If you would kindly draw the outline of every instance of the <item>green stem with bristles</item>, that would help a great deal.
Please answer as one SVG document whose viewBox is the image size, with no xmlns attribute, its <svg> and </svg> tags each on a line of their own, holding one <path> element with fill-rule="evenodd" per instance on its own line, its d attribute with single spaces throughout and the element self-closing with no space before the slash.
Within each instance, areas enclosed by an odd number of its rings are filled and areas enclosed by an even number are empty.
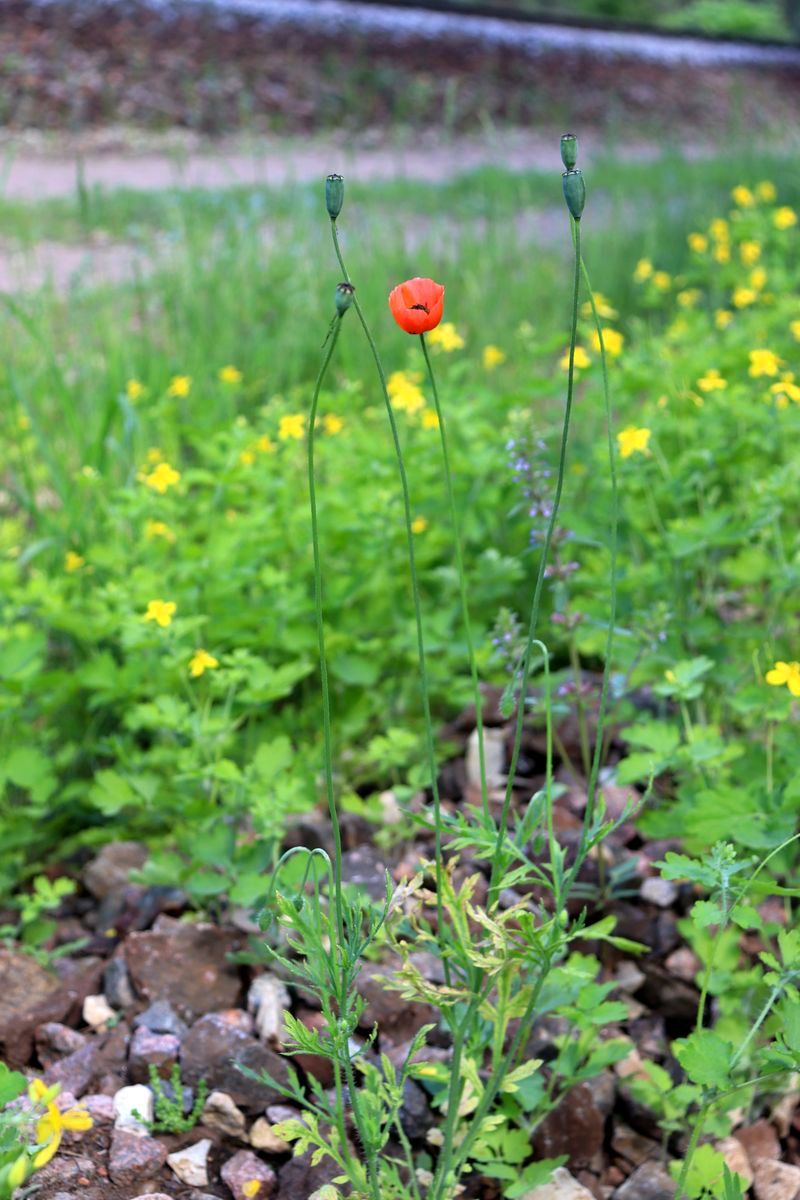
<svg viewBox="0 0 800 1200">
<path fill-rule="evenodd" d="M 439 428 L 446 487 L 453 531 L 456 562 L 463 624 L 466 638 L 473 692 L 478 750 L 481 797 L 483 812 L 488 817 L 489 813 L 481 694 L 475 648 L 470 619 L 459 521 L 453 486 L 444 416 L 442 410 L 431 358 L 424 334 L 420 334 L 420 341 L 429 376 Z"/>
</svg>

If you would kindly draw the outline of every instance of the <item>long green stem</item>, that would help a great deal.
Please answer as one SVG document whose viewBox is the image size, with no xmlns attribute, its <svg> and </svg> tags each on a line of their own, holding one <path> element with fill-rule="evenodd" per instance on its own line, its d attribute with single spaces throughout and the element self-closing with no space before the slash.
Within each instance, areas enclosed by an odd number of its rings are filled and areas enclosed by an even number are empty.
<svg viewBox="0 0 800 1200">
<path fill-rule="evenodd" d="M 610 565 L 610 603 L 603 673 L 596 725 L 594 754 L 587 792 L 587 804 L 584 820 L 581 846 L 586 845 L 594 819 L 600 767 L 602 760 L 605 722 L 608 700 L 608 694 L 615 635 L 618 594 L 617 567 L 618 556 L 619 500 L 616 466 L 616 452 L 613 433 L 613 414 L 611 406 L 607 359 L 602 327 L 587 269 L 581 256 L 581 267 L 588 294 L 600 348 L 610 481 L 611 486 Z M 602 854 L 599 859 L 601 870 L 605 869 Z M 579 254 L 579 243 L 575 249 Z"/>
<path fill-rule="evenodd" d="M 567 392 L 563 423 L 557 480 L 550 519 L 546 531 L 530 613 L 528 636 L 520 678 L 520 693 L 513 745 L 490 882 L 489 899 L 490 910 L 498 889 L 497 877 L 501 846 L 506 834 L 515 775 L 520 752 L 533 647 L 539 616 L 545 571 L 559 510 L 564 480 L 574 389 L 574 364 L 577 329 L 581 263 L 580 236 L 580 223 L 574 222 L 574 270 Z"/>
<path fill-rule="evenodd" d="M 674 1200 L 683 1200 L 685 1186 L 692 1160 L 696 1151 L 705 1121 L 714 1101 L 709 1101 L 701 1108 L 692 1132 L 675 1190 Z"/>
<path fill-rule="evenodd" d="M 315 426 L 321 386 L 334 351 L 341 327 L 341 316 L 337 314 L 328 337 L 322 363 L 315 384 L 310 413 L 307 447 L 308 481 L 310 501 L 314 570 L 315 615 L 317 628 L 323 715 L 323 741 L 326 793 L 334 843 L 334 889 L 336 922 L 340 950 L 345 945 L 342 887 L 342 844 L 334 789 L 332 751 L 331 711 L 322 600 L 322 576 L 316 491 L 314 450 L 315 446 Z M 337 998 L 341 1004 L 343 998 L 340 994 Z"/>
<path fill-rule="evenodd" d="M 424 334 L 420 334 L 420 341 L 428 372 L 438 421 L 446 487 L 453 531 L 463 624 L 466 638 L 473 691 L 478 749 L 481 798 L 483 811 L 487 818 L 489 814 L 482 709 L 482 701 L 475 649 L 470 619 L 459 521 L 452 480 L 445 423 L 432 363 Z"/>
<path fill-rule="evenodd" d="M 398 465 L 403 501 L 410 577 L 416 629 L 418 662 L 434 812 L 435 868 L 437 899 L 437 917 L 439 933 L 443 937 L 445 925 L 442 897 L 443 883 L 441 806 L 439 793 L 435 743 L 431 714 L 419 584 L 416 566 L 409 486 L 397 424 L 389 395 L 382 363 L 375 343 L 356 294 L 353 294 L 353 305 L 370 349 L 380 381 Z M 331 219 L 331 229 L 334 248 L 344 279 L 351 282 L 340 248 L 335 220 Z M 447 954 L 442 954 L 445 982 L 450 983 L 451 973 Z"/>
</svg>

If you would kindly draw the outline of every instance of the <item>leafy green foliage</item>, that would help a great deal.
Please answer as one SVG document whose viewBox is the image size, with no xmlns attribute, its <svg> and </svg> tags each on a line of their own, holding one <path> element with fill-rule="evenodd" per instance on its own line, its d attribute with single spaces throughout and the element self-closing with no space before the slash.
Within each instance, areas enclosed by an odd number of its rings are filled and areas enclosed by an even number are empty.
<svg viewBox="0 0 800 1200">
<path fill-rule="evenodd" d="M 203 1079 L 198 1080 L 193 1106 L 187 1114 L 184 1110 L 183 1089 L 180 1066 L 177 1062 L 171 1070 L 169 1082 L 171 1094 L 168 1094 L 156 1067 L 151 1063 L 148 1069 L 149 1085 L 154 1095 L 154 1121 L 142 1121 L 151 1132 L 176 1134 L 187 1133 L 197 1124 L 201 1117 L 208 1092 L 207 1082 Z M 137 1119 L 143 1120 L 136 1112 Z"/>
</svg>

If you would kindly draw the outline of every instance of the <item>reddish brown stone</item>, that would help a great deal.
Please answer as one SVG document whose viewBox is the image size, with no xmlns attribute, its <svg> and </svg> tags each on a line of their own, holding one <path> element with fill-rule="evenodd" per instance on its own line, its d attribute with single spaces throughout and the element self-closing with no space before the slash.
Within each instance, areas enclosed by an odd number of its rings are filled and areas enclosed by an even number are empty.
<svg viewBox="0 0 800 1200">
<path fill-rule="evenodd" d="M 125 943 L 124 952 L 131 979 L 137 991 L 148 1000 L 166 999 L 180 1015 L 190 1020 L 213 1011 L 235 1007 L 242 996 L 242 985 L 238 969 L 227 957 L 241 946 L 241 936 L 235 931 L 206 924 L 188 924 L 161 917 L 152 931 L 130 934 Z"/>
</svg>

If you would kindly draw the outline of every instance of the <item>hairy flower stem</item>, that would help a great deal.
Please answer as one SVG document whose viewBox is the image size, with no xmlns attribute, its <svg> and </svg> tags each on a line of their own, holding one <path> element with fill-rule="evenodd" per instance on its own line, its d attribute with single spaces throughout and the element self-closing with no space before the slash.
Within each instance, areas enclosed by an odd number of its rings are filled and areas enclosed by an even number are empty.
<svg viewBox="0 0 800 1200">
<path fill-rule="evenodd" d="M 336 924 L 340 950 L 345 946 L 342 886 L 342 842 L 334 791 L 330 695 L 322 601 L 322 577 L 315 475 L 315 427 L 321 387 L 337 342 L 341 326 L 341 315 L 337 314 L 333 321 L 314 389 L 309 417 L 309 427 L 307 443 L 307 459 L 314 569 L 314 594 L 320 668 L 323 716 L 323 742 L 326 794 L 334 842 L 334 887 Z M 344 997 L 339 995 L 340 1005 Z"/>
<path fill-rule="evenodd" d="M 340 955 L 345 945 L 344 917 L 342 887 L 342 843 L 334 790 L 331 709 L 325 638 L 322 595 L 322 577 L 315 475 L 315 427 L 321 387 L 336 346 L 341 327 L 342 315 L 338 313 L 333 320 L 314 389 L 309 417 L 307 448 L 308 477 L 314 568 L 314 593 L 320 669 L 323 717 L 323 748 L 326 794 L 334 843 L 334 868 L 333 872 L 334 904 L 338 946 L 338 955 L 334 949 L 336 968 L 336 999 L 339 1015 L 344 1013 L 346 1006 L 346 983 L 344 967 Z M 338 1129 L 344 1155 L 349 1163 L 350 1156 L 344 1119 L 344 1105 L 340 1063 L 337 1058 L 334 1064 L 337 1103 Z M 337 1018 L 331 1013 L 329 1024 L 334 1024 Z"/>
<path fill-rule="evenodd" d="M 430 355 L 424 334 L 419 337 L 429 376 L 439 428 L 446 487 L 452 526 L 463 623 L 468 653 L 473 692 L 478 749 L 481 798 L 484 815 L 489 815 L 481 693 L 467 597 L 466 576 L 464 567 L 460 528 L 452 480 L 445 423 Z"/>
<path fill-rule="evenodd" d="M 499 892 L 499 877 L 500 851 L 507 831 L 514 780 L 521 747 L 533 647 L 538 623 L 545 572 L 562 496 L 574 390 L 574 364 L 577 330 L 581 264 L 581 243 L 580 222 L 574 222 L 574 265 L 570 345 L 569 350 L 567 395 L 563 421 L 558 471 L 552 509 L 544 540 L 531 608 L 527 641 L 520 677 L 520 693 L 513 745 L 503 805 L 492 867 L 488 905 L 490 912 Z"/>
<path fill-rule="evenodd" d="M 594 752 L 587 793 L 587 804 L 579 850 L 585 850 L 594 820 L 600 767 L 602 759 L 610 674 L 616 628 L 616 618 L 618 595 L 618 555 L 619 499 L 616 466 L 616 451 L 613 434 L 613 413 L 611 405 L 607 358 L 602 326 L 587 269 L 581 256 L 580 264 L 589 299 L 600 348 L 610 481 L 611 485 L 610 562 L 610 602 L 603 675 L 597 716 Z M 601 883 L 604 877 L 605 861 L 601 852 L 598 861 Z M 579 243 L 576 239 L 576 253 L 580 252 Z M 576 232 L 579 237 L 579 225 Z"/>
<path fill-rule="evenodd" d="M 402 493 L 412 596 L 415 618 L 420 682 L 434 813 L 435 869 L 437 901 L 437 919 L 439 934 L 443 937 L 445 921 L 442 897 L 443 887 L 442 838 L 441 810 L 435 744 L 430 705 L 419 583 L 416 567 L 409 486 L 397 424 L 387 387 L 385 374 L 377 348 L 356 294 L 353 294 L 353 305 L 370 349 L 380 381 L 398 465 Z M 334 248 L 344 279 L 351 282 L 341 251 L 335 220 L 330 221 Z M 443 953 L 442 957 L 445 980 L 449 985 L 451 979 L 450 965 L 447 955 Z"/>
</svg>

